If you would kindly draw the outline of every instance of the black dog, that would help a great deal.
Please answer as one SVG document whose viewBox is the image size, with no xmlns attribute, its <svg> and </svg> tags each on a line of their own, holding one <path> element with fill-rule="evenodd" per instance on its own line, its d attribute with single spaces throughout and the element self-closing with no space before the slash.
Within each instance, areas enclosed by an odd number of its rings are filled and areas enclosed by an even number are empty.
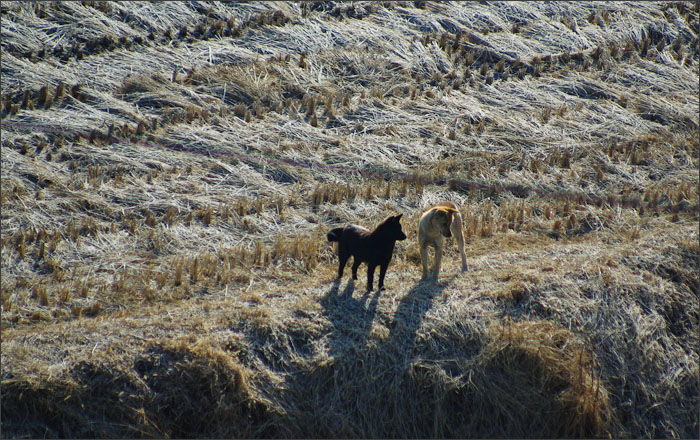
<svg viewBox="0 0 700 440">
<path fill-rule="evenodd" d="M 327 233 L 328 242 L 339 242 L 338 254 L 339 258 L 338 281 L 342 278 L 343 271 L 349 257 L 353 255 L 352 276 L 353 281 L 357 279 L 357 270 L 362 262 L 367 262 L 367 274 L 368 278 L 367 287 L 368 292 L 372 290 L 374 270 L 376 266 L 380 266 L 380 270 L 378 290 L 384 289 L 383 282 L 397 240 L 406 240 L 406 235 L 402 232 L 400 221 L 401 215 L 389 217 L 381 223 L 371 232 L 362 226 L 352 225 L 336 228 Z"/>
</svg>

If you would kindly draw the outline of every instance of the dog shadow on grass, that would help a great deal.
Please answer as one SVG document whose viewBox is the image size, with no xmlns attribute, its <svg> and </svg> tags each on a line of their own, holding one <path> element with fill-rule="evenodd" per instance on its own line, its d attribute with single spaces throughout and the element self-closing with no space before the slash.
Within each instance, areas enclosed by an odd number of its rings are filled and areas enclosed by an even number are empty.
<svg viewBox="0 0 700 440">
<path fill-rule="evenodd" d="M 326 311 L 328 317 L 333 326 L 330 344 L 330 355 L 335 356 L 342 356 L 355 349 L 361 349 L 366 346 L 366 342 L 376 313 L 377 304 L 382 291 L 365 292 L 362 288 L 363 294 L 355 293 L 355 281 L 349 280 L 341 292 L 341 282 L 336 280 L 329 291 L 321 300 L 321 304 Z"/>
<path fill-rule="evenodd" d="M 388 341 L 388 346 L 393 346 L 400 353 L 408 355 L 414 346 L 417 333 L 422 321 L 431 308 L 433 304 L 434 299 L 440 296 L 442 292 L 450 283 L 446 281 L 435 283 L 431 281 L 421 280 L 416 283 L 402 298 L 394 314 L 392 322 L 388 325 L 390 332 L 390 337 Z"/>
<path fill-rule="evenodd" d="M 350 279 L 341 291 L 341 282 L 336 280 L 321 302 L 333 327 L 330 340 L 329 353 L 333 356 L 342 356 L 354 350 L 362 350 L 366 347 L 377 311 L 377 307 L 380 297 L 385 291 L 365 292 L 361 294 L 356 293 L 354 282 Z M 388 326 L 391 335 L 386 342 L 400 351 L 410 351 L 413 347 L 418 329 L 423 318 L 431 308 L 434 298 L 438 297 L 450 283 L 445 281 L 438 283 L 427 281 L 419 281 L 402 297 L 391 322 Z"/>
</svg>

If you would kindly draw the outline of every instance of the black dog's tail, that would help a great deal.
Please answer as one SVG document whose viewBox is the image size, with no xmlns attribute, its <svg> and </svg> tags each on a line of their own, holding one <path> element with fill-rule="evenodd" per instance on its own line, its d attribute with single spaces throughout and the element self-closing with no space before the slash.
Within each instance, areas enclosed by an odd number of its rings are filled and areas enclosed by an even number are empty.
<svg viewBox="0 0 700 440">
<path fill-rule="evenodd" d="M 343 227 L 339 227 L 334 229 L 333 229 L 327 233 L 327 238 L 329 242 L 334 242 L 332 241 L 340 242 L 340 240 L 344 228 Z"/>
</svg>

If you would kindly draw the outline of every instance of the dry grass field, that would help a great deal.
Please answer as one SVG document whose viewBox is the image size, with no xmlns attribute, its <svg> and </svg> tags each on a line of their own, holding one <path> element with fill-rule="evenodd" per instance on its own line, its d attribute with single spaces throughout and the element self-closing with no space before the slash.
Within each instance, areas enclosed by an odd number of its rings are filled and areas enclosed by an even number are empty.
<svg viewBox="0 0 700 440">
<path fill-rule="evenodd" d="M 699 104 L 699 15 L 697 2 L 223 2 L 3 1 L 1 7 L 2 48 L 1 323 L 2 437 L 247 437 L 522 438 L 539 437 L 696 438 L 700 435 L 698 226 Z M 337 258 L 325 235 L 332 228 L 354 222 L 369 228 L 399 212 L 407 240 L 398 242 L 382 292 L 365 292 L 365 265 L 353 285 L 348 272 L 336 283 Z M 445 198 L 458 203 L 463 217 L 469 270 L 462 274 L 455 242 L 449 240 L 439 283 L 422 282 L 416 228 L 422 211 Z"/>
</svg>

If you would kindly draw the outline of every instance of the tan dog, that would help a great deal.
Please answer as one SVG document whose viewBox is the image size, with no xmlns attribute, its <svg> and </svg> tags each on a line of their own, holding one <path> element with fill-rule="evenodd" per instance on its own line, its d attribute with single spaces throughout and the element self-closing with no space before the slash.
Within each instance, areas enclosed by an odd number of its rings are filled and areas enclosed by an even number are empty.
<svg viewBox="0 0 700 440">
<path fill-rule="evenodd" d="M 440 203 L 424 212 L 420 219 L 418 229 L 418 236 L 423 272 L 422 279 L 428 279 L 428 246 L 434 247 L 435 251 L 435 257 L 432 274 L 432 278 L 436 281 L 440 270 L 442 257 L 444 246 L 444 237 L 451 237 L 452 234 L 456 237 L 462 261 L 462 272 L 467 271 L 467 267 L 466 258 L 464 250 L 464 240 L 462 230 L 462 219 L 456 205 L 452 202 L 446 201 Z"/>
</svg>

